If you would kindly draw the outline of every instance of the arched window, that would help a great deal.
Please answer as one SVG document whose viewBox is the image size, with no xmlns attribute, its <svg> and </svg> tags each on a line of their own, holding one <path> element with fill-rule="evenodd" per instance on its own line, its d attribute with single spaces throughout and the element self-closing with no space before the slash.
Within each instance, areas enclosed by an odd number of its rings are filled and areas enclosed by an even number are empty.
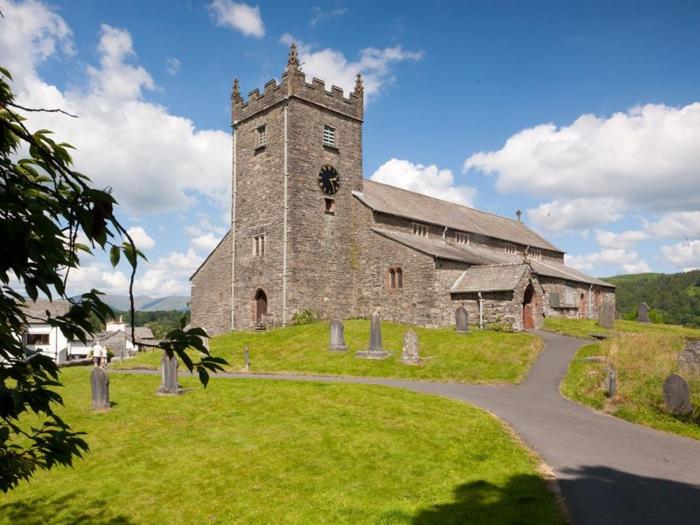
<svg viewBox="0 0 700 525">
<path fill-rule="evenodd" d="M 387 287 L 390 289 L 399 289 L 403 287 L 403 275 L 401 267 L 395 267 L 393 268 L 389 268 L 387 274 Z"/>
</svg>

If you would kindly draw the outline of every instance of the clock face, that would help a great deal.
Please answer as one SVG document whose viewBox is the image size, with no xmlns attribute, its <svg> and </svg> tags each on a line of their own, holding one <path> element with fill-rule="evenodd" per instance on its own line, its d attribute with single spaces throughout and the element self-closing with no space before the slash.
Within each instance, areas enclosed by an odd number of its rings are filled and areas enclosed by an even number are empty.
<svg viewBox="0 0 700 525">
<path fill-rule="evenodd" d="M 333 195 L 337 193 L 340 183 L 340 178 L 338 173 L 335 168 L 329 165 L 324 165 L 321 169 L 318 175 L 318 183 L 321 190 L 328 195 Z"/>
</svg>

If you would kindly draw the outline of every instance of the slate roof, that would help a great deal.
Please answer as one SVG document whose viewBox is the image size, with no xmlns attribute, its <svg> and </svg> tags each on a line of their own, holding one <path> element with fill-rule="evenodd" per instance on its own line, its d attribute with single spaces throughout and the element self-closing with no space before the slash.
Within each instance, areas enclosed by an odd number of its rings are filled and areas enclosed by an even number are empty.
<svg viewBox="0 0 700 525">
<path fill-rule="evenodd" d="M 363 192 L 352 192 L 358 199 L 373 210 L 379 212 L 424 222 L 448 227 L 452 229 L 479 234 L 507 241 L 558 252 L 562 251 L 520 222 L 504 217 L 465 206 L 369 180 L 363 180 Z"/>
<path fill-rule="evenodd" d="M 493 265 L 475 266 L 465 270 L 452 287 L 450 293 L 469 293 L 499 291 L 510 291 L 514 290 L 522 278 L 528 267 L 528 264 L 508 264 L 506 265 Z"/>
<path fill-rule="evenodd" d="M 58 300 L 50 301 L 47 299 L 37 299 L 36 303 L 29 300 L 25 303 L 24 309 L 30 323 L 40 323 L 47 318 L 46 311 L 48 311 L 51 317 L 54 317 L 67 314 L 70 308 L 70 303 L 65 300 Z"/>
<path fill-rule="evenodd" d="M 492 263 L 492 260 L 464 250 L 458 247 L 433 238 L 419 236 L 409 233 L 373 227 L 372 231 L 383 236 L 421 252 L 438 258 L 462 262 L 475 265 Z"/>
<path fill-rule="evenodd" d="M 543 260 L 531 260 L 530 262 L 534 272 L 540 275 L 558 278 L 576 282 L 580 282 L 588 284 L 594 284 L 610 288 L 615 288 L 616 286 L 608 282 L 592 277 L 566 265 L 554 261 L 542 259 Z"/>
</svg>

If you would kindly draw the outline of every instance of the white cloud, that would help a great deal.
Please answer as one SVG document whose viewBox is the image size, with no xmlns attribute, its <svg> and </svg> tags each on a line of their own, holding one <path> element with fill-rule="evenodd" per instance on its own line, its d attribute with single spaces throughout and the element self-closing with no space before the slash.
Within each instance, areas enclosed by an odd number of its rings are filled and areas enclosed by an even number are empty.
<svg viewBox="0 0 700 525">
<path fill-rule="evenodd" d="M 414 164 L 408 161 L 392 158 L 379 167 L 369 178 L 374 181 L 384 183 L 449 201 L 472 206 L 476 192 L 475 188 L 467 186 L 455 186 L 452 171 L 448 169 L 440 169 L 435 165 L 426 166 L 419 164 Z"/>
<path fill-rule="evenodd" d="M 216 247 L 221 240 L 221 236 L 216 236 L 210 232 L 206 234 L 200 235 L 192 238 L 191 243 L 194 248 L 202 251 L 208 254 Z"/>
<path fill-rule="evenodd" d="M 629 251 L 622 248 L 608 248 L 594 253 L 583 255 L 565 255 L 565 263 L 568 265 L 583 271 L 592 271 L 601 266 L 611 266 L 626 274 L 633 273 L 643 273 L 651 271 L 650 267 L 645 261 L 641 260 L 638 253 L 634 251 Z"/>
<path fill-rule="evenodd" d="M 578 230 L 585 230 L 593 226 L 614 222 L 622 218 L 625 207 L 624 202 L 619 199 L 604 197 L 596 197 L 594 198 L 587 198 L 556 200 L 542 204 L 536 208 L 527 211 L 529 220 L 540 229 L 549 232 L 560 232 Z"/>
<path fill-rule="evenodd" d="M 503 192 L 524 192 L 538 197 L 555 198 L 610 197 L 623 200 L 631 207 L 657 211 L 697 209 L 700 205 L 700 194 L 697 190 L 700 183 L 700 102 L 681 107 L 648 104 L 603 119 L 589 114 L 583 115 L 570 125 L 558 128 L 553 124 L 545 124 L 522 130 L 509 138 L 500 150 L 476 153 L 464 161 L 464 170 L 474 169 L 497 175 L 496 188 Z"/>
<path fill-rule="evenodd" d="M 142 250 L 147 250 L 153 248 L 155 245 L 155 240 L 151 237 L 148 234 L 143 227 L 135 226 L 126 230 L 132 238 L 138 249 Z"/>
<path fill-rule="evenodd" d="M 176 75 L 180 72 L 182 64 L 180 60 L 174 57 L 170 57 L 166 59 L 166 70 L 168 74 L 172 75 Z"/>
<path fill-rule="evenodd" d="M 661 238 L 671 238 L 700 237 L 700 211 L 693 211 L 689 212 L 681 212 L 669 213 L 665 215 L 657 222 L 646 224 L 645 231 L 651 236 Z"/>
<path fill-rule="evenodd" d="M 378 93 L 381 87 L 394 81 L 391 70 L 391 65 L 398 62 L 407 61 L 417 61 L 423 58 L 424 52 L 411 52 L 403 50 L 400 45 L 385 49 L 369 48 L 362 49 L 356 61 L 348 60 L 340 51 L 329 48 L 314 50 L 314 47 L 294 39 L 290 34 L 284 34 L 281 38 L 282 42 L 288 45 L 295 41 L 298 45 L 299 55 L 303 70 L 309 82 L 314 77 L 324 80 L 326 84 L 326 89 L 330 91 L 332 84 L 342 87 L 346 94 L 350 93 L 354 88 L 357 73 L 363 74 L 365 95 L 370 98 Z"/>
<path fill-rule="evenodd" d="M 45 59 L 65 57 L 60 52 L 71 48 L 70 30 L 59 16 L 40 3 L 15 4 L 0 0 L 5 19 L 0 19 L 0 57 L 13 68 L 14 84 L 18 103 L 26 106 L 46 108 L 61 108 L 79 116 L 76 120 L 57 114 L 35 113 L 28 115 L 28 125 L 34 129 L 45 128 L 53 130 L 57 139 L 68 142 L 78 147 L 73 153 L 76 169 L 89 175 L 97 187 L 111 187 L 121 206 L 130 212 L 152 212 L 186 208 L 192 201 L 194 192 L 204 195 L 223 207 L 229 202 L 230 170 L 230 134 L 216 130 L 197 130 L 190 119 L 171 114 L 165 107 L 143 100 L 144 91 L 156 89 L 153 79 L 145 69 L 132 63 L 135 58 L 131 35 L 125 30 L 102 25 L 98 50 L 99 65 L 87 67 L 87 89 L 63 91 L 41 79 L 36 69 Z"/>
<path fill-rule="evenodd" d="M 648 239 L 649 235 L 645 232 L 640 230 L 630 230 L 617 233 L 608 231 L 598 230 L 596 233 L 596 239 L 599 245 L 604 248 L 630 248 L 638 242 Z"/>
<path fill-rule="evenodd" d="M 253 7 L 244 3 L 237 3 L 230 0 L 215 0 L 208 6 L 216 25 L 223 27 L 230 27 L 239 31 L 244 35 L 259 38 L 263 37 L 265 33 L 264 24 L 261 15 L 259 6 Z"/>
<path fill-rule="evenodd" d="M 672 245 L 662 246 L 663 257 L 669 262 L 678 268 L 687 271 L 700 268 L 700 240 L 694 240 Z"/>
<path fill-rule="evenodd" d="M 173 252 L 151 264 L 141 277 L 136 280 L 135 289 L 138 293 L 150 294 L 158 296 L 177 295 L 189 295 L 190 291 L 189 278 L 204 259 L 190 248 L 186 253 Z"/>
<path fill-rule="evenodd" d="M 320 7 L 316 6 L 311 9 L 310 27 L 315 27 L 319 22 L 336 18 L 340 17 L 347 13 L 348 9 L 343 7 L 334 8 L 334 9 L 325 10 Z"/>
</svg>

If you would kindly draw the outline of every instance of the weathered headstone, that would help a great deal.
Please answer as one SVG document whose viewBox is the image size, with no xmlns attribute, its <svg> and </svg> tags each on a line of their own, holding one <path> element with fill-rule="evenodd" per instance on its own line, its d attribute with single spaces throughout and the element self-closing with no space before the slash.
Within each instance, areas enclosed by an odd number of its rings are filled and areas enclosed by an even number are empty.
<svg viewBox="0 0 700 525">
<path fill-rule="evenodd" d="M 649 309 L 648 305 L 644 302 L 641 302 L 638 308 L 638 316 L 637 321 L 641 323 L 648 323 L 650 322 L 649 317 Z"/>
<path fill-rule="evenodd" d="M 356 353 L 356 357 L 368 359 L 386 359 L 391 353 L 383 350 L 381 327 L 381 319 L 377 310 L 372 316 L 370 330 L 370 343 L 368 351 L 361 351 Z"/>
<path fill-rule="evenodd" d="M 420 362 L 419 347 L 419 343 L 418 336 L 414 330 L 408 329 L 404 335 L 402 357 L 402 361 L 407 364 L 416 364 Z"/>
<path fill-rule="evenodd" d="M 338 320 L 333 320 L 330 324 L 330 337 L 329 350 L 334 351 L 346 351 L 347 349 L 344 338 L 344 327 L 342 322 Z"/>
<path fill-rule="evenodd" d="M 686 344 L 684 349 L 678 357 L 678 365 L 680 371 L 689 376 L 696 376 L 700 377 L 700 338 L 694 337 L 686 339 Z"/>
<path fill-rule="evenodd" d="M 92 408 L 95 410 L 109 410 L 111 406 L 109 399 L 109 379 L 104 369 L 98 366 L 94 366 L 90 376 L 91 386 L 91 392 Z"/>
<path fill-rule="evenodd" d="M 456 331 L 462 333 L 468 332 L 468 314 L 466 310 L 463 306 L 459 306 L 456 310 L 455 314 L 456 322 Z"/>
<path fill-rule="evenodd" d="M 608 368 L 607 377 L 606 384 L 607 382 L 607 393 L 609 398 L 614 398 L 616 394 L 617 388 L 617 374 L 615 369 L 611 364 Z"/>
<path fill-rule="evenodd" d="M 671 374 L 664 382 L 663 387 L 663 391 L 666 409 L 670 414 L 683 416 L 690 414 L 692 410 L 691 393 L 690 388 L 686 380 L 678 374 Z"/>
<path fill-rule="evenodd" d="M 177 370 L 179 365 L 179 361 L 175 355 L 170 359 L 164 351 L 161 360 L 161 384 L 157 392 L 159 395 L 174 395 L 181 394 L 183 391 L 178 382 Z"/>
<path fill-rule="evenodd" d="M 246 345 L 245 344 L 243 353 L 244 357 L 244 366 L 246 371 L 250 370 L 250 354 L 248 345 Z"/>
<path fill-rule="evenodd" d="M 605 328 L 610 329 L 614 328 L 615 313 L 615 309 L 612 303 L 607 302 L 603 302 L 599 308 L 599 316 L 598 323 L 601 327 Z"/>
</svg>

